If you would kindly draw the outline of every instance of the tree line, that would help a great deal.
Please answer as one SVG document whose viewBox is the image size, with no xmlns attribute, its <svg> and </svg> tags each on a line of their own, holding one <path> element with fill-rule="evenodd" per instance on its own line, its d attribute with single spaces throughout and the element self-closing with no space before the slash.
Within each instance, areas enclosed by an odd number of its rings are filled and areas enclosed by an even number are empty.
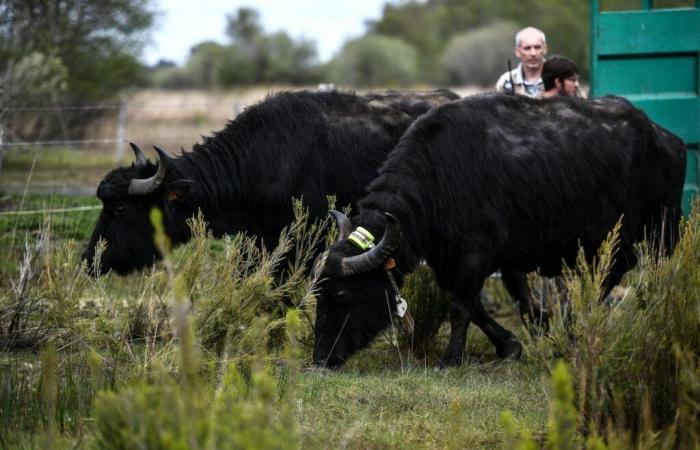
<svg viewBox="0 0 700 450">
<path fill-rule="evenodd" d="M 290 36 L 285 30 L 264 30 L 258 10 L 245 6 L 227 15 L 225 43 L 202 42 L 192 47 L 187 62 L 181 67 L 163 60 L 154 67 L 147 67 L 138 60 L 152 30 L 157 12 L 152 0 L 73 0 L 58 2 L 47 0 L 0 0 L 0 99 L 3 105 L 57 102 L 94 102 L 112 98 L 124 87 L 147 86 L 166 88 L 227 88 L 257 84 L 309 85 L 319 82 L 329 82 L 345 86 L 387 87 L 408 86 L 418 83 L 435 84 L 474 84 L 490 86 L 506 68 L 508 58 L 515 62 L 513 35 L 519 29 L 530 24 L 546 32 L 550 52 L 567 55 L 578 63 L 585 78 L 588 73 L 589 2 L 560 0 L 504 0 L 497 2 L 486 0 L 408 0 L 386 3 L 379 19 L 368 22 L 364 35 L 347 41 L 330 62 L 319 62 L 315 41 Z M 604 10 L 639 8 L 640 0 L 600 0 Z M 694 6 L 694 0 L 655 0 L 655 7 Z"/>
</svg>

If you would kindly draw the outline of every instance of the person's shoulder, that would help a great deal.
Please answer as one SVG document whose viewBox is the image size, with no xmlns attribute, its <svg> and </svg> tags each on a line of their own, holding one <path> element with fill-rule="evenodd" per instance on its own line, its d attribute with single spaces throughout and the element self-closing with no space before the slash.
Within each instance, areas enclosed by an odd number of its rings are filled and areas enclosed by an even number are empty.
<svg viewBox="0 0 700 450">
<path fill-rule="evenodd" d="M 507 71 L 502 74 L 498 79 L 496 83 L 496 88 L 497 90 L 501 90 L 501 89 L 505 83 L 505 81 L 511 77 L 514 70 L 512 71 Z"/>
<path fill-rule="evenodd" d="M 505 71 L 498 79 L 498 83 L 501 83 L 512 76 L 516 76 L 515 75 L 516 70 L 514 69 L 510 71 Z"/>
</svg>

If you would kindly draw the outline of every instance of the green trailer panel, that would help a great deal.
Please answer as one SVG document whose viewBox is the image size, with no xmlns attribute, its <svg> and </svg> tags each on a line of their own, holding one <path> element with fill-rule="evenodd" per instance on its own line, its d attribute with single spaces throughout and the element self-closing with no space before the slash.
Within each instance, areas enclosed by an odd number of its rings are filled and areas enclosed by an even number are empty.
<svg viewBox="0 0 700 450">
<path fill-rule="evenodd" d="M 599 0 L 591 0 L 591 96 L 612 94 L 624 96 L 649 115 L 651 119 L 680 136 L 685 141 L 689 151 L 683 200 L 684 213 L 688 213 L 692 199 L 700 190 L 698 171 L 698 144 L 700 140 L 700 10 L 696 8 L 652 9 L 652 0 L 640 1 L 640 10 L 630 11 L 600 12 Z"/>
</svg>

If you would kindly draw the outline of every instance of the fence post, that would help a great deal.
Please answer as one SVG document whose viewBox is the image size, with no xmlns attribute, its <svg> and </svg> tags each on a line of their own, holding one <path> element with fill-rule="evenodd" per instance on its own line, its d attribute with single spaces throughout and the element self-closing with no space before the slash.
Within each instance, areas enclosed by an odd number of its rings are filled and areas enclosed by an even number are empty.
<svg viewBox="0 0 700 450">
<path fill-rule="evenodd" d="M 120 96 L 117 122 L 115 152 L 115 162 L 120 163 L 122 162 L 125 155 L 125 146 L 128 112 L 128 103 L 127 96 L 123 92 Z"/>
<path fill-rule="evenodd" d="M 3 143 L 5 142 L 3 141 L 4 135 L 4 125 L 1 121 L 0 124 L 0 173 L 2 170 L 2 165 L 4 154 L 5 149 Z"/>
</svg>

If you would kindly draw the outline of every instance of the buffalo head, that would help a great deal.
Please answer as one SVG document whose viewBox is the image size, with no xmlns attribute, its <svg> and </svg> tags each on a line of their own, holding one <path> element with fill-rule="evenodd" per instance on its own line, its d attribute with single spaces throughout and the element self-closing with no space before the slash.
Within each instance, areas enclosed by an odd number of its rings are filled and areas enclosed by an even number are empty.
<svg viewBox="0 0 700 450">
<path fill-rule="evenodd" d="M 172 167 L 174 160 L 160 147 L 154 146 L 159 156 L 159 161 L 155 164 L 147 160 L 142 150 L 136 144 L 130 143 L 135 155 L 135 161 L 131 166 L 114 169 L 108 173 L 98 186 L 97 195 L 104 205 L 87 247 L 83 254 L 83 259 L 87 261 L 91 273 L 105 273 L 112 269 L 121 275 L 150 265 L 161 257 L 153 240 L 153 228 L 149 221 L 150 211 L 155 206 L 165 211 L 166 231 L 169 231 L 168 212 L 172 212 L 171 202 L 187 193 L 193 183 L 189 180 L 183 179 L 176 174 Z M 99 268 L 94 266 L 96 246 L 100 238 L 106 241 L 107 246 L 100 259 Z"/>
<path fill-rule="evenodd" d="M 340 232 L 338 241 L 318 257 L 314 265 L 312 275 L 316 281 L 315 286 L 317 290 L 317 304 L 315 328 L 314 363 L 321 366 L 337 367 L 343 364 L 351 354 L 369 345 L 376 335 L 391 324 L 391 314 L 396 311 L 395 297 L 397 293 L 385 269 L 385 262 L 394 255 L 399 247 L 401 239 L 400 227 L 392 215 L 386 214 L 387 224 L 382 238 L 378 245 L 365 250 L 356 244 L 351 236 L 352 225 L 347 217 L 341 213 L 332 211 Z"/>
</svg>

